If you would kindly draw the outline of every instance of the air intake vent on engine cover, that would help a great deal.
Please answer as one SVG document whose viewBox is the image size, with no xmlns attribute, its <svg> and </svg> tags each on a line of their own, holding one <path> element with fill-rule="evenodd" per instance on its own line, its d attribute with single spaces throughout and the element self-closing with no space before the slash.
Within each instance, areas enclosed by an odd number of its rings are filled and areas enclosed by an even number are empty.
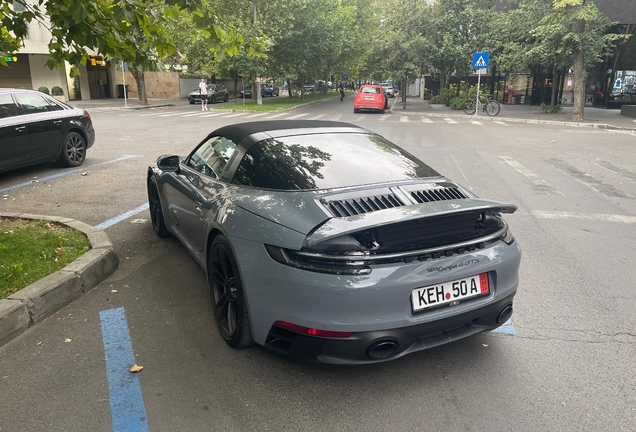
<svg viewBox="0 0 636 432">
<path fill-rule="evenodd" d="M 419 203 L 424 203 L 438 201 L 443 201 L 459 199 L 463 199 L 468 198 L 457 188 L 434 188 L 430 189 L 417 191 L 411 191 L 411 196 Z"/>
<path fill-rule="evenodd" d="M 391 194 L 383 194 L 374 196 L 328 201 L 323 201 L 323 203 L 335 217 L 343 217 L 356 215 L 375 211 L 385 209 L 403 206 L 404 205 Z"/>
</svg>

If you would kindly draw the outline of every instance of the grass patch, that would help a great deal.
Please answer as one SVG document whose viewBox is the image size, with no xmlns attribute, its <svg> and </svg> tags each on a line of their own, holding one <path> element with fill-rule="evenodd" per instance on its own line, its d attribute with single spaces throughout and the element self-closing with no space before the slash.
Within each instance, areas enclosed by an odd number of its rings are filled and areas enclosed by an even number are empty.
<svg viewBox="0 0 636 432">
<path fill-rule="evenodd" d="M 222 106 L 214 107 L 213 110 L 238 110 L 243 111 L 266 112 L 280 111 L 312 102 L 341 96 L 339 92 L 329 91 L 327 95 L 319 94 L 306 94 L 303 100 L 299 96 L 289 97 L 290 96 L 266 97 L 262 97 L 263 105 L 258 105 L 247 98 L 244 105 L 242 98 L 237 98 L 235 103 L 232 101 Z M 207 106 L 212 110 L 212 105 Z"/>
<path fill-rule="evenodd" d="M 60 269 L 70 263 L 90 249 L 91 245 L 87 237 L 81 232 L 63 225 L 43 220 L 37 220 L 6 218 L 0 217 L 0 299 L 5 298 L 26 286 Z"/>
</svg>

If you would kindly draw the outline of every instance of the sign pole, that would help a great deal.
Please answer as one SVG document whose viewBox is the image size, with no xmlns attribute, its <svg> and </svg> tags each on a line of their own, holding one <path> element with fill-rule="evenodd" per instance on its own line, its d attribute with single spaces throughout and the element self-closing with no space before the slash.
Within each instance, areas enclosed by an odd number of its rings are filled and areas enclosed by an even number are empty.
<svg viewBox="0 0 636 432">
<path fill-rule="evenodd" d="M 125 63 L 124 61 L 120 61 L 120 64 L 122 72 L 123 92 L 124 97 L 125 107 L 127 107 L 127 94 L 126 90 L 125 73 L 125 66 L 124 68 Z"/>
<path fill-rule="evenodd" d="M 475 115 L 477 116 L 479 115 L 480 101 L 479 97 L 480 85 L 481 69 L 478 69 L 478 83 L 476 95 L 476 108 Z"/>
</svg>

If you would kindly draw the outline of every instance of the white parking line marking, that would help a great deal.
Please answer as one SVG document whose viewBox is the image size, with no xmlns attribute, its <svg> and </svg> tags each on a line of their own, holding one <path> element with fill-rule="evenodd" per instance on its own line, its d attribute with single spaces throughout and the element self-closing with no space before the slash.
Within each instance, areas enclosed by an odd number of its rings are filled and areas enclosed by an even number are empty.
<svg viewBox="0 0 636 432">
<path fill-rule="evenodd" d="M 543 192 L 548 195 L 556 194 L 563 195 L 562 193 L 558 191 L 552 186 L 524 166 L 516 160 L 511 157 L 507 156 L 500 156 L 500 158 L 517 171 L 521 174 L 528 178 L 533 184 L 535 188 Z"/>
<path fill-rule="evenodd" d="M 147 114 L 140 114 L 139 117 L 156 116 L 164 114 L 168 114 L 177 113 L 173 111 L 167 113 L 166 111 L 158 111 L 160 112 L 156 112 Z M 128 114 L 124 114 L 122 115 L 126 115 Z"/>
<path fill-rule="evenodd" d="M 404 116 L 401 116 L 399 120 L 401 122 L 408 123 L 410 121 L 408 117 Z"/>
<path fill-rule="evenodd" d="M 206 118 L 211 117 L 218 116 L 226 113 L 218 112 L 218 113 L 214 113 L 203 115 L 202 117 Z"/>
<path fill-rule="evenodd" d="M 288 120 L 300 118 L 308 115 L 308 113 L 302 113 L 300 114 L 299 114 L 289 117 Z"/>
<path fill-rule="evenodd" d="M 431 119 L 427 118 L 421 118 L 421 121 L 424 123 L 430 124 L 434 123 Z"/>
<path fill-rule="evenodd" d="M 315 116 L 310 118 L 309 120 L 317 120 L 325 116 L 327 114 L 319 114 Z"/>
<path fill-rule="evenodd" d="M 339 121 L 341 119 L 342 115 L 339 115 L 331 119 L 333 121 Z"/>
<path fill-rule="evenodd" d="M 265 113 L 256 113 L 258 114 L 254 114 L 247 117 L 245 118 L 248 119 L 257 117 L 267 114 Z"/>
<path fill-rule="evenodd" d="M 244 115 L 246 113 L 234 113 L 236 114 L 231 114 L 222 116 L 221 118 L 230 118 Z"/>
<path fill-rule="evenodd" d="M 457 124 L 457 121 L 454 120 L 449 118 L 444 118 L 445 121 L 449 124 Z"/>
<path fill-rule="evenodd" d="M 504 122 L 500 121 L 494 121 L 492 122 L 503 126 L 510 126 Z"/>
<path fill-rule="evenodd" d="M 383 122 L 387 120 L 388 116 L 383 116 L 379 119 L 378 120 L 378 121 Z"/>
<path fill-rule="evenodd" d="M 482 125 L 484 124 L 480 122 L 475 120 L 474 120 L 469 121 L 473 124 L 478 125 Z"/>
<path fill-rule="evenodd" d="M 543 219 L 572 219 L 619 223 L 632 224 L 636 223 L 636 216 L 629 216 L 613 214 L 587 214 L 562 211 L 545 211 L 535 210 L 531 213 L 538 218 Z"/>
</svg>

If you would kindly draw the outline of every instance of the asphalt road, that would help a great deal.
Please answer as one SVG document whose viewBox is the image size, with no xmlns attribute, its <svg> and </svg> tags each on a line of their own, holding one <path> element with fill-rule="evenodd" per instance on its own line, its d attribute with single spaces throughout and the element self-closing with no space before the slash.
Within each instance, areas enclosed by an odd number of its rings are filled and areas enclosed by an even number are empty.
<svg viewBox="0 0 636 432">
<path fill-rule="evenodd" d="M 506 218 L 523 250 L 521 281 L 512 319 L 515 335 L 488 333 L 382 364 L 358 367 L 336 367 L 299 363 L 257 347 L 236 351 L 224 344 L 215 327 L 204 273 L 176 239 L 161 240 L 154 235 L 146 209 L 105 228 L 121 261 L 120 269 L 107 281 L 56 314 L 0 348 L 0 431 L 112 431 L 111 407 L 99 312 L 124 307 L 137 364 L 145 366 L 138 378 L 151 431 L 411 431 L 633 431 L 636 420 L 636 309 L 634 251 L 636 240 L 636 137 L 616 132 L 532 124 L 484 122 L 386 114 L 354 114 L 350 95 L 342 104 L 335 99 L 286 113 L 276 118 L 333 119 L 355 123 L 385 136 L 484 198 L 513 202 L 520 210 Z M 237 113 L 211 116 L 188 104 L 149 110 L 92 110 L 98 140 L 80 171 L 46 180 L 47 176 L 66 172 L 49 163 L 0 175 L 0 209 L 72 217 L 95 226 L 146 204 L 145 174 L 147 165 L 162 154 L 185 154 L 215 127 L 272 116 Z"/>
</svg>

